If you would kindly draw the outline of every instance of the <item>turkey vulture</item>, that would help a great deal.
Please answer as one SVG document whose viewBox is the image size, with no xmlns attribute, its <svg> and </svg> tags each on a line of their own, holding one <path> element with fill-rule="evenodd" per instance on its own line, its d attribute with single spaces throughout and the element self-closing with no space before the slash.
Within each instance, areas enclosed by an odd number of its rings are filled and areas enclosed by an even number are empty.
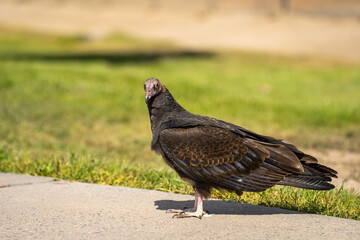
<svg viewBox="0 0 360 240">
<path fill-rule="evenodd" d="M 164 85 L 156 78 L 150 78 L 145 82 L 144 87 L 146 94 L 145 100 L 149 111 L 152 134 L 151 149 L 161 155 L 167 164 L 177 172 L 181 178 L 193 186 L 195 193 L 195 207 L 187 210 L 169 210 L 169 212 L 178 213 L 175 217 L 196 217 L 200 218 L 204 215 L 203 208 L 203 198 L 209 198 L 211 194 L 211 188 L 225 189 L 240 195 L 243 191 L 256 192 L 263 191 L 275 185 L 283 185 L 316 190 L 328 190 L 335 187 L 330 183 L 332 177 L 337 177 L 337 172 L 330 168 L 319 164 L 316 158 L 304 153 L 288 142 L 271 137 L 258 134 L 233 124 L 224 121 L 209 117 L 192 114 L 179 105 Z"/>
</svg>

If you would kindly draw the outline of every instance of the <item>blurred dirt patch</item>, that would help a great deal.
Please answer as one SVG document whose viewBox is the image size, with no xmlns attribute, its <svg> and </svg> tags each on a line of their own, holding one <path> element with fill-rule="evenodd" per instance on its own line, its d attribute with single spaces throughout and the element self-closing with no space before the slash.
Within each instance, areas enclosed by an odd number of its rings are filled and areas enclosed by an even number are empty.
<svg viewBox="0 0 360 240">
<path fill-rule="evenodd" d="M 266 4 L 259 4 L 259 1 L 245 1 L 240 4 L 236 1 L 226 1 L 221 3 L 217 1 L 173 1 L 147 0 L 125 1 L 99 0 L 86 1 L 82 0 L 71 1 L 63 0 L 40 0 L 36 1 L 2 0 L 0 4 L 0 24 L 51 32 L 71 34 L 83 34 L 87 39 L 94 40 L 101 38 L 113 32 L 123 32 L 146 38 L 170 40 L 188 48 L 217 49 L 232 49 L 317 57 L 330 59 L 360 62 L 360 22 L 357 13 L 359 6 L 355 4 L 353 8 L 340 8 L 343 17 L 330 17 L 329 8 L 331 1 L 322 1 L 321 9 L 306 5 L 306 8 L 297 1 L 293 1 L 284 11 L 277 1 L 270 1 Z"/>
<path fill-rule="evenodd" d="M 316 150 L 307 150 L 306 152 L 313 156 L 317 158 L 321 164 L 324 164 L 335 169 L 338 173 L 339 178 L 334 180 L 335 185 L 340 186 L 344 182 L 345 187 L 349 189 L 350 188 L 354 188 L 356 192 L 360 192 L 360 153 L 339 151 L 333 150 L 320 151 Z"/>
</svg>

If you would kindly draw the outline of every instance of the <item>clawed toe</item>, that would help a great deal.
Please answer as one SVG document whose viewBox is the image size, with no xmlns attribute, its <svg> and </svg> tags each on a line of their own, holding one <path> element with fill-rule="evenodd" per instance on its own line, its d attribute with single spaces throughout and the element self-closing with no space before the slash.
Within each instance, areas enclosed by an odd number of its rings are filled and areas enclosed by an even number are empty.
<svg viewBox="0 0 360 240">
<path fill-rule="evenodd" d="M 166 213 L 177 213 L 179 214 L 185 212 L 194 212 L 197 210 L 194 208 L 189 208 L 185 207 L 182 209 L 170 209 L 166 210 Z"/>
<path fill-rule="evenodd" d="M 195 217 L 201 219 L 203 218 L 201 217 L 208 217 L 212 216 L 208 214 L 208 212 L 203 211 L 202 213 L 194 212 L 187 212 L 183 211 L 183 212 L 176 214 L 171 218 L 188 218 Z"/>
<path fill-rule="evenodd" d="M 184 212 L 184 210 L 176 209 L 169 209 L 165 211 L 167 212 L 165 213 L 176 213 L 180 214 L 180 213 Z"/>
</svg>

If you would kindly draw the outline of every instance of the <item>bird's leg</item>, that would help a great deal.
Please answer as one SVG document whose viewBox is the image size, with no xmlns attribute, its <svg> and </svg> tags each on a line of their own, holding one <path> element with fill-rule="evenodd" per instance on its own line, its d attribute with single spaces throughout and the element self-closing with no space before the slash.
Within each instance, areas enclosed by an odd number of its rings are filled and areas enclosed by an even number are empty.
<svg viewBox="0 0 360 240">
<path fill-rule="evenodd" d="M 195 204 L 194 208 L 190 209 L 187 210 L 187 209 L 184 210 L 178 214 L 174 215 L 175 218 L 183 218 L 196 217 L 200 219 L 203 218 L 201 217 L 207 214 L 207 213 L 203 211 L 203 199 L 199 192 L 198 192 L 196 188 L 194 188 L 195 190 Z"/>
</svg>

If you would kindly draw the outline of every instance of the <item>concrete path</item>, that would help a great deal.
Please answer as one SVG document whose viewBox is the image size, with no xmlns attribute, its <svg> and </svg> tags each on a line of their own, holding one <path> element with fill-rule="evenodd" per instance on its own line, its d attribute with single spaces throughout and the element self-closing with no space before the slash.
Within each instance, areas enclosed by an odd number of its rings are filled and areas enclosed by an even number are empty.
<svg viewBox="0 0 360 240">
<path fill-rule="evenodd" d="M 351 220 L 318 215 L 306 214 L 274 208 L 215 200 L 205 201 L 205 209 L 214 215 L 208 218 L 198 219 L 172 219 L 172 214 L 165 213 L 165 209 L 191 207 L 193 203 L 193 196 L 167 193 L 156 191 L 73 182 L 59 181 L 49 178 L 0 173 L 0 239 L 220 239 L 360 239 L 360 221 Z"/>
</svg>

